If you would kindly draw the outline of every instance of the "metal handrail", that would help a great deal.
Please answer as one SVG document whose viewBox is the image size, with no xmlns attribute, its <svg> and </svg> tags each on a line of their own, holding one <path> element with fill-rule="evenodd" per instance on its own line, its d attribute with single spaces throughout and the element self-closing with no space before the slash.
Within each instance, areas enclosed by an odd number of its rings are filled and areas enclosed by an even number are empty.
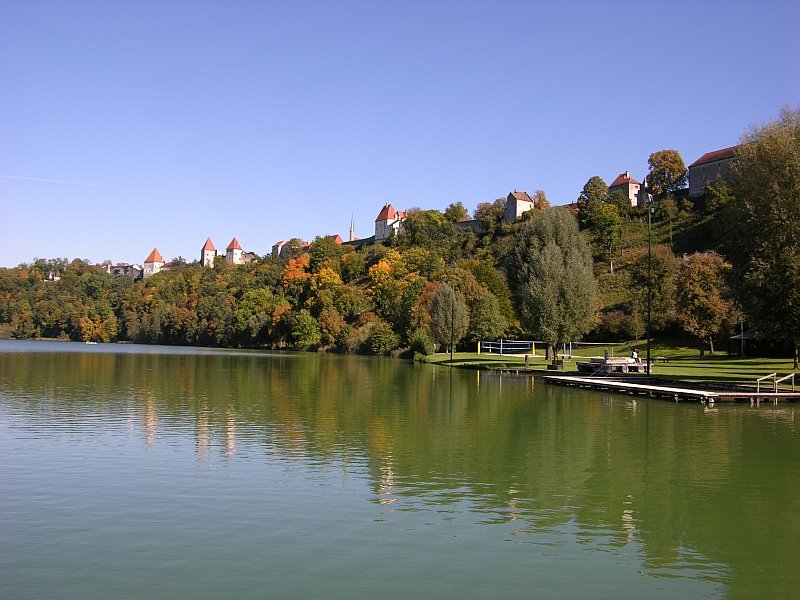
<svg viewBox="0 0 800 600">
<path fill-rule="evenodd" d="M 774 379 L 777 377 L 777 373 L 773 373 L 756 379 L 757 387 L 757 393 L 761 392 L 760 391 L 760 383 L 765 380 L 770 378 Z"/>
<path fill-rule="evenodd" d="M 779 379 L 776 379 L 774 383 L 776 393 L 778 390 L 778 385 L 784 381 L 791 379 L 792 391 L 795 392 L 795 382 L 794 378 L 795 374 L 791 373 Z"/>
</svg>

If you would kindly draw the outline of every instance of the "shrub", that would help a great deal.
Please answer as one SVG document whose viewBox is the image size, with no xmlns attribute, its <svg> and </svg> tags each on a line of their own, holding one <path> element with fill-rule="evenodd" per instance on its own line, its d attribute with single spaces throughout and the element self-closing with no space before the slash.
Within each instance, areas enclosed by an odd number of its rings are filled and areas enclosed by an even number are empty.
<svg viewBox="0 0 800 600">
<path fill-rule="evenodd" d="M 434 353 L 435 349 L 435 343 L 429 331 L 424 328 L 417 328 L 412 333 L 409 340 L 410 350 L 413 354 L 429 355 Z"/>
<path fill-rule="evenodd" d="M 292 336 L 297 347 L 303 349 L 307 349 L 320 344 L 321 335 L 319 326 L 313 316 L 306 310 L 302 308 L 295 317 L 292 329 Z"/>
<path fill-rule="evenodd" d="M 370 352 L 377 355 L 385 355 L 397 348 L 400 342 L 400 337 L 394 332 L 389 324 L 383 321 L 379 321 L 372 326 L 368 339 Z"/>
<path fill-rule="evenodd" d="M 348 332 L 343 344 L 342 349 L 347 353 L 355 354 L 356 353 L 366 353 L 369 347 L 368 343 L 371 331 L 374 326 L 374 322 L 369 322 L 361 326 L 352 328 Z"/>
</svg>

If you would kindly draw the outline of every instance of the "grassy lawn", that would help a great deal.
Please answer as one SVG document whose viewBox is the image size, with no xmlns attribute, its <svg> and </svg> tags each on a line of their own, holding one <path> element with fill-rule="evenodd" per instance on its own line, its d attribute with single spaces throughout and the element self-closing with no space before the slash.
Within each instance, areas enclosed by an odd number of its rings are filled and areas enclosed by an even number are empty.
<svg viewBox="0 0 800 600">
<path fill-rule="evenodd" d="M 718 351 L 713 356 L 707 352 L 701 357 L 698 349 L 679 345 L 664 341 L 652 340 L 651 344 L 652 378 L 713 383 L 748 384 L 754 385 L 757 378 L 776 372 L 779 377 L 793 372 L 797 374 L 795 387 L 800 390 L 800 371 L 794 371 L 792 358 L 742 358 Z M 440 353 L 426 357 L 426 362 L 461 367 L 490 369 L 503 366 L 524 366 L 524 356 L 466 353 L 455 353 L 451 364 L 449 354 Z M 573 351 L 573 360 L 564 362 L 564 373 L 577 373 L 576 360 L 593 356 L 602 356 L 606 346 L 611 356 L 628 356 L 633 348 L 638 348 L 642 362 L 646 360 L 646 341 L 613 345 L 582 348 Z M 529 364 L 533 370 L 547 371 L 542 349 L 537 348 L 537 356 L 530 359 Z M 663 357 L 667 362 L 656 361 Z M 785 390 L 791 385 L 787 381 Z"/>
</svg>

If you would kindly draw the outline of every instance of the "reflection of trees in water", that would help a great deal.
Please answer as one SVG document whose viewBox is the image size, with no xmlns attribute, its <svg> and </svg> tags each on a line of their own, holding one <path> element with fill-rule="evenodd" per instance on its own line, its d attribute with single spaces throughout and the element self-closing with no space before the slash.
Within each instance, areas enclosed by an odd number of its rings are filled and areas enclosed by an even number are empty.
<svg viewBox="0 0 800 600">
<path fill-rule="evenodd" d="M 593 394 L 543 385 L 524 378 L 500 378 L 489 372 L 455 371 L 385 359 L 307 354 L 265 356 L 253 353 L 205 355 L 65 353 L 0 355 L 3 402 L 32 418 L 78 422 L 88 416 L 92 427 L 111 427 L 127 421 L 136 422 L 147 445 L 186 432 L 191 423 L 199 458 L 234 458 L 244 450 L 262 452 L 277 460 L 367 473 L 375 503 L 392 504 L 392 510 L 447 510 L 474 515 L 481 523 L 508 525 L 518 540 L 548 540 L 548 533 L 575 535 L 585 544 L 617 553 L 630 544 L 644 553 L 646 570 L 656 574 L 680 574 L 681 565 L 713 580 L 727 564 L 730 590 L 748 590 L 754 580 L 768 586 L 778 582 L 786 589 L 800 588 L 792 562 L 800 537 L 800 475 L 792 466 L 798 455 L 794 407 L 705 407 Z M 717 566 L 711 573 L 702 570 L 711 560 Z"/>
</svg>

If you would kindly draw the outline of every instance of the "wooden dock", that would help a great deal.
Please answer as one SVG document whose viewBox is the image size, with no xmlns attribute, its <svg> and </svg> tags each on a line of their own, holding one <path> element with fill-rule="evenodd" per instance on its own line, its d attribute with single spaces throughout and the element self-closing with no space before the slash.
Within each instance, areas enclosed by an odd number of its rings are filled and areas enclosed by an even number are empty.
<svg viewBox="0 0 800 600">
<path fill-rule="evenodd" d="M 545 376 L 544 381 L 549 384 L 583 388 L 632 395 L 641 395 L 658 398 L 669 399 L 676 401 L 697 401 L 710 404 L 717 402 L 744 402 L 748 401 L 752 404 L 757 404 L 763 401 L 780 402 L 793 402 L 800 401 L 800 392 L 780 391 L 770 391 L 766 392 L 744 389 L 715 390 L 685 387 L 682 383 L 680 387 L 669 385 L 656 385 L 648 383 L 636 383 L 613 378 L 560 376 Z"/>
</svg>

